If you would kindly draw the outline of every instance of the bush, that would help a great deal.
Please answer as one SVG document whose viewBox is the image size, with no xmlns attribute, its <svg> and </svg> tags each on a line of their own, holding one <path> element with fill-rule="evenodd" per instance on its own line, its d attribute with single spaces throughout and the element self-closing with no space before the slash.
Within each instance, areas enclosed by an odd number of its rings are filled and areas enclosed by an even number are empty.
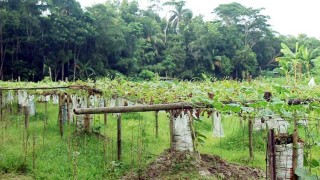
<svg viewBox="0 0 320 180">
<path fill-rule="evenodd" d="M 155 78 L 155 73 L 151 72 L 153 71 L 145 70 L 141 70 L 143 71 L 139 74 L 139 78 L 143 79 L 144 80 L 154 80 Z"/>
</svg>

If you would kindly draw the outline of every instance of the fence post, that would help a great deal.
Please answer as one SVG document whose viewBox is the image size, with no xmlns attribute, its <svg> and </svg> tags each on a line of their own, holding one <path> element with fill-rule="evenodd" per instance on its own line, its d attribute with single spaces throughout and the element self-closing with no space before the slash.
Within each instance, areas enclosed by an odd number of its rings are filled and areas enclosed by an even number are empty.
<svg viewBox="0 0 320 180">
<path fill-rule="evenodd" d="M 62 95 L 63 94 L 59 93 L 59 128 L 61 137 L 63 137 L 63 123 L 62 118 L 63 120 L 62 115 L 62 106 L 63 100 Z"/>
<path fill-rule="evenodd" d="M 24 110 L 25 120 L 25 129 L 28 129 L 29 125 L 29 110 L 28 106 L 24 105 L 26 106 L 23 106 Z"/>
<path fill-rule="evenodd" d="M 270 129 L 268 135 L 268 152 L 269 174 L 269 179 L 272 180 L 276 180 L 276 164 L 275 159 L 276 161 L 275 154 L 275 144 L 274 129 Z"/>
<path fill-rule="evenodd" d="M 107 113 L 105 113 L 104 116 L 104 125 L 107 125 Z M 105 97 L 104 100 L 104 107 L 107 107 L 107 102 Z"/>
<path fill-rule="evenodd" d="M 156 111 L 155 114 L 155 119 L 156 123 L 155 121 L 156 125 L 155 124 L 156 128 L 156 138 L 158 138 L 159 134 L 158 133 L 158 129 L 159 125 L 158 120 L 158 112 L 160 111 Z"/>
<path fill-rule="evenodd" d="M 120 162 L 121 160 L 121 153 L 122 149 L 121 144 L 122 139 L 121 138 L 121 114 L 119 114 L 121 113 L 117 114 L 117 158 Z"/>
<path fill-rule="evenodd" d="M 249 116 L 248 118 L 249 134 L 249 148 L 250 160 L 253 160 L 254 157 L 253 152 L 253 141 L 252 137 L 253 139 L 252 135 L 253 131 L 253 126 L 252 117 Z"/>
<path fill-rule="evenodd" d="M 298 178 L 296 174 L 295 173 L 296 168 L 297 170 L 298 164 L 298 135 L 297 118 L 296 113 L 295 111 L 294 118 L 294 131 L 292 136 L 293 142 L 293 157 L 292 162 L 293 160 L 292 164 L 293 170 L 293 180 L 299 179 Z"/>
</svg>

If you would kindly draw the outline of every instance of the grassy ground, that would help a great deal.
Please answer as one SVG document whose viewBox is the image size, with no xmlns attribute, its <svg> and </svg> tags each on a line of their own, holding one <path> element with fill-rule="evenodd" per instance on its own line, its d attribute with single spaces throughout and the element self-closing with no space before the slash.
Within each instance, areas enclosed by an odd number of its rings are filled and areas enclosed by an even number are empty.
<svg viewBox="0 0 320 180">
<path fill-rule="evenodd" d="M 30 125 L 28 130 L 24 130 L 24 117 L 21 115 L 11 115 L 8 110 L 4 111 L 6 121 L 1 123 L 0 156 L 0 179 L 8 179 L 12 178 L 25 179 L 31 178 L 44 179 L 116 179 L 121 177 L 125 174 L 133 172 L 138 172 L 166 149 L 169 148 L 169 122 L 166 112 L 159 112 L 159 137 L 155 138 L 155 120 L 154 113 L 130 113 L 122 115 L 122 162 L 117 161 L 116 119 L 114 115 L 108 115 L 108 123 L 106 127 L 103 123 L 103 115 L 95 115 L 93 124 L 94 129 L 104 135 L 106 139 L 100 137 L 74 134 L 74 126 L 64 125 L 64 137 L 60 136 L 57 123 L 58 113 L 58 109 L 57 105 L 48 104 L 48 124 L 44 124 L 44 104 L 37 103 L 37 115 L 30 118 Z M 246 127 L 241 127 L 238 118 L 231 116 L 225 116 L 223 119 L 223 125 L 225 133 L 225 138 L 216 138 L 212 137 L 212 127 L 211 122 L 208 118 L 204 118 L 202 122 L 196 122 L 196 128 L 200 130 L 207 138 L 202 146 L 198 147 L 201 153 L 216 154 L 229 161 L 237 163 L 265 169 L 266 131 L 254 132 L 254 160 L 249 160 L 248 143 L 248 131 Z M 320 157 L 320 149 L 315 149 L 313 157 Z M 186 174 L 186 178 L 191 176 Z"/>
</svg>

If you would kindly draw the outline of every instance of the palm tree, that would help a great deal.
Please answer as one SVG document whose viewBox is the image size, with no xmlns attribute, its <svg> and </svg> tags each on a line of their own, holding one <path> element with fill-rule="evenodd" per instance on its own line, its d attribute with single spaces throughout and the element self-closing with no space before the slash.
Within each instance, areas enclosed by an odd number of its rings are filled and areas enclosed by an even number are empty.
<svg viewBox="0 0 320 180">
<path fill-rule="evenodd" d="M 78 70 L 78 74 L 80 79 L 86 79 L 91 77 L 92 76 L 94 77 L 96 73 L 95 72 L 90 66 L 91 64 L 91 60 L 89 60 L 89 61 L 85 63 L 79 62 L 77 62 L 75 66 Z M 75 78 L 75 73 L 77 72 L 74 72 L 74 76 Z"/>
<path fill-rule="evenodd" d="M 170 11 L 171 16 L 169 17 L 167 26 L 165 30 L 165 34 L 168 27 L 169 23 L 171 23 L 172 27 L 177 34 L 181 33 L 180 32 L 180 30 L 181 22 L 185 22 L 185 24 L 188 24 L 192 18 L 193 15 L 191 10 L 190 9 L 186 9 L 184 8 L 185 4 L 185 2 L 184 0 L 178 1 L 173 0 L 165 3 L 163 4 L 166 5 L 174 7 L 174 9 Z"/>
</svg>

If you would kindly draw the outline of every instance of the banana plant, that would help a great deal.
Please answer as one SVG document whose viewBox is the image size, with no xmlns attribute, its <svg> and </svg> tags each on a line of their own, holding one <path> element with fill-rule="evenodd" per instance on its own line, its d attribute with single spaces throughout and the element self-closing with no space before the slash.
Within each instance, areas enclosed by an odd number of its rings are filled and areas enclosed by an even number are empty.
<svg viewBox="0 0 320 180">
<path fill-rule="evenodd" d="M 310 74 L 311 64 L 312 62 L 319 61 L 320 57 L 320 56 L 318 56 L 319 51 L 319 47 L 313 50 L 309 50 L 307 47 L 303 46 L 302 45 L 300 49 L 301 53 L 303 62 L 306 68 L 307 73 L 309 78 L 310 78 Z M 313 63 L 313 64 L 315 67 L 317 63 Z"/>
<path fill-rule="evenodd" d="M 298 42 L 296 43 L 295 52 L 292 52 L 288 46 L 286 44 L 282 43 L 281 42 L 281 47 L 282 47 L 281 51 L 283 55 L 284 56 L 276 58 L 276 61 L 278 61 L 280 66 L 284 69 L 288 70 L 287 72 L 289 71 L 289 69 L 282 66 L 284 65 L 288 66 L 286 67 L 292 66 L 293 69 L 290 70 L 294 72 L 294 79 L 296 83 L 297 81 L 297 71 L 299 64 L 300 66 L 302 61 L 301 56 L 301 48 L 299 48 L 299 44 Z M 287 74 L 288 76 L 288 73 L 286 73 Z"/>
</svg>

